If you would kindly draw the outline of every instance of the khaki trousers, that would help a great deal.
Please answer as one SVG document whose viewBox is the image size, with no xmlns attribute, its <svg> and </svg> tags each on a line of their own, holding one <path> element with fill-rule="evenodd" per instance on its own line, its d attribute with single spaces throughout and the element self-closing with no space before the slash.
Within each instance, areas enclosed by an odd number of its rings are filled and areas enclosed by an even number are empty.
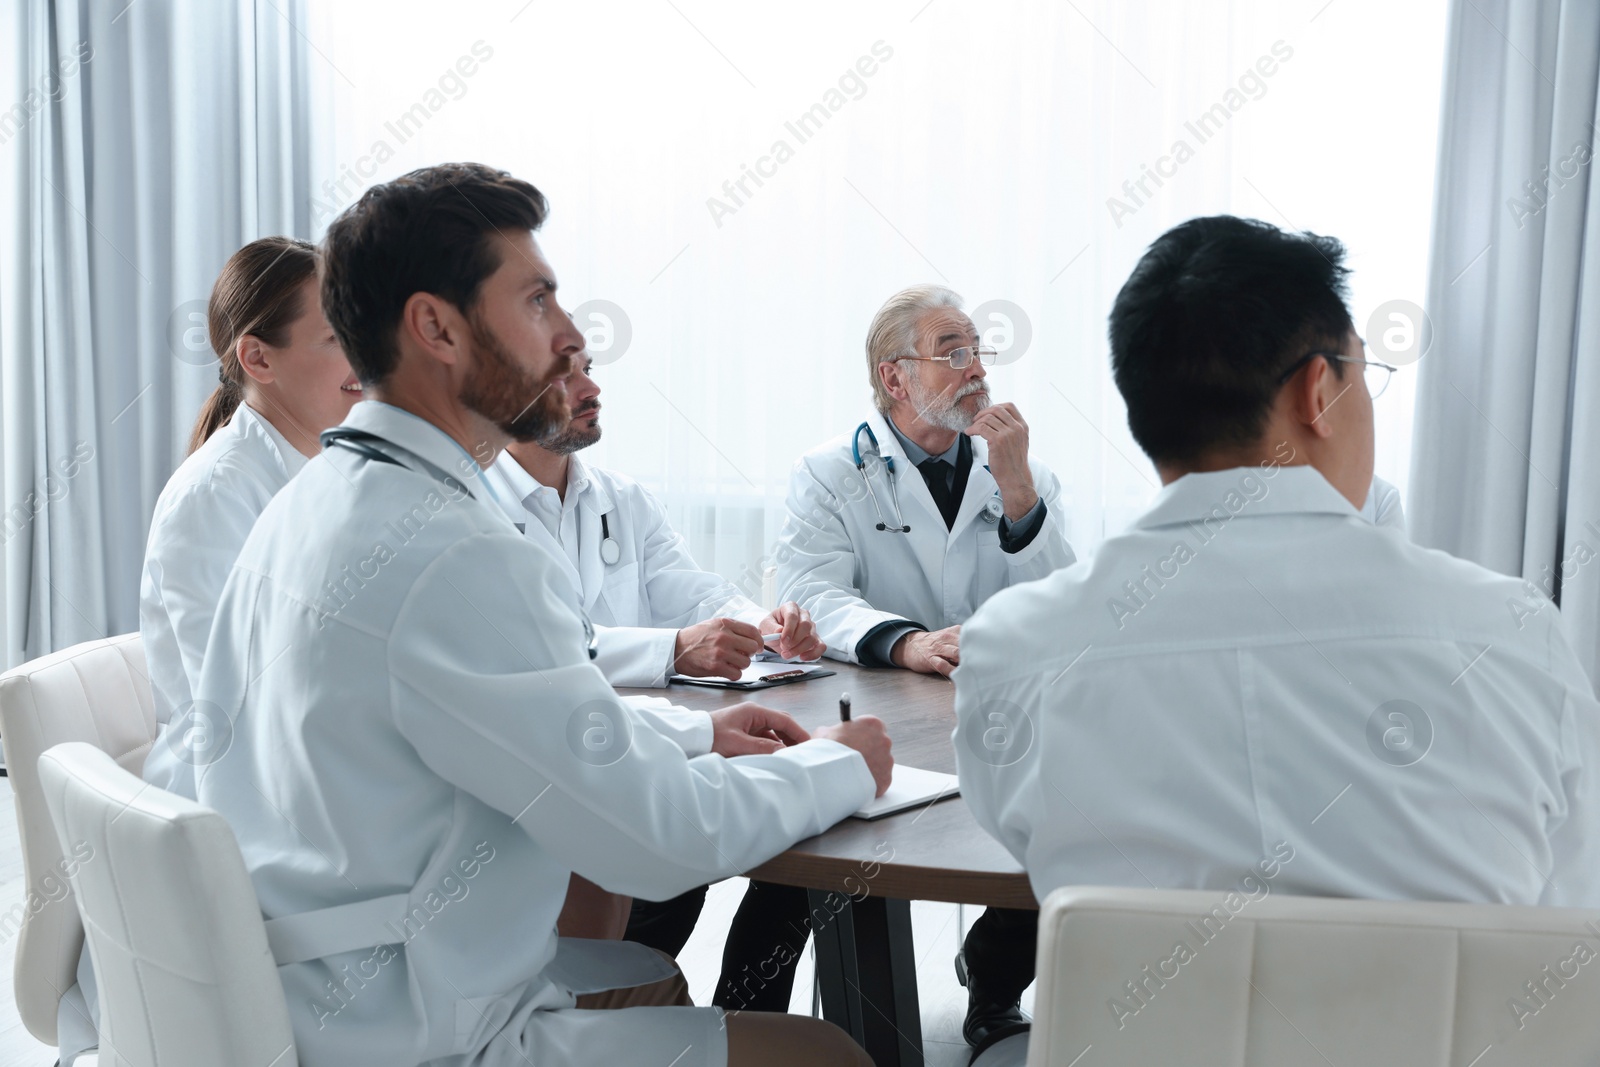
<svg viewBox="0 0 1600 1067">
<path fill-rule="evenodd" d="M 724 1017 L 728 1038 L 728 1067 L 873 1067 L 871 1060 L 853 1040 L 834 1024 L 806 1016 L 765 1012 L 728 1012 Z M 675 976 L 656 983 L 580 996 L 576 1006 L 581 1009 L 602 1010 L 652 1006 L 694 1006 L 681 970 Z"/>
</svg>

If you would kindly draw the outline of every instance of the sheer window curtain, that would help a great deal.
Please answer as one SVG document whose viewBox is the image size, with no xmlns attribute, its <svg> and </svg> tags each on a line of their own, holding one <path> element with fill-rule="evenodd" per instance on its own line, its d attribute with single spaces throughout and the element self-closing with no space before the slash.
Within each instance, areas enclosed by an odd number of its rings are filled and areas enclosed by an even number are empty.
<svg viewBox="0 0 1600 1067">
<path fill-rule="evenodd" d="M 200 403 L 216 383 L 216 366 L 204 339 L 204 301 L 226 257 L 244 242 L 266 234 L 311 232 L 305 117 L 306 43 L 295 23 L 304 18 L 298 0 L 18 0 L 0 16 L 6 62 L 0 129 L 0 445 L 3 450 L 3 664 L 7 666 L 82 640 L 135 629 L 142 551 L 155 498 L 183 455 L 187 432 Z"/>
<path fill-rule="evenodd" d="M 377 21 L 355 4 L 310 0 L 315 232 L 370 184 L 440 160 L 473 159 L 505 168 L 540 185 L 553 207 L 540 239 L 597 358 L 605 438 L 584 456 L 638 478 L 662 498 L 698 560 L 754 592 L 780 526 L 790 466 L 803 451 L 857 426 L 871 403 L 862 344 L 871 315 L 890 293 L 917 282 L 945 282 L 964 296 L 988 342 L 1011 347 L 990 376 L 995 398 L 1015 401 L 1030 424 L 1034 449 L 1063 479 L 1062 519 L 1080 557 L 1143 510 L 1157 489 L 1156 475 L 1132 441 L 1107 367 L 1106 316 L 1117 289 L 1150 240 L 1185 217 L 1228 211 L 1342 236 L 1354 251 L 1357 318 L 1388 299 L 1423 300 L 1444 23 L 1443 2 L 1111 2 L 989 4 L 971 0 L 766 5 L 694 0 L 548 5 L 509 0 L 456 7 L 444 22 L 428 0 L 394 0 Z M 1409 374 L 1379 401 L 1381 474 L 1405 486 L 1412 382 Z"/>
<path fill-rule="evenodd" d="M 1537 610 L 1545 597 L 1555 597 L 1592 679 L 1600 668 L 1600 324 L 1600 219 L 1593 163 L 1600 70 L 1600 7 L 1588 2 L 1521 0 L 1457 0 L 1452 9 L 1429 294 L 1434 337 L 1431 355 L 1422 360 L 1413 484 L 1413 528 L 1419 541 L 1529 581 L 1535 588 L 1506 608 L 1519 618 Z"/>
</svg>

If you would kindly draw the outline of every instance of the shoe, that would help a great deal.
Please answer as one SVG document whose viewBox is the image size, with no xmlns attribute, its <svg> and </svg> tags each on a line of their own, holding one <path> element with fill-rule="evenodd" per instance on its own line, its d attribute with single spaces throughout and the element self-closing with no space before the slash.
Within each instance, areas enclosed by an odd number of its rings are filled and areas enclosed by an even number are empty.
<svg viewBox="0 0 1600 1067">
<path fill-rule="evenodd" d="M 974 1045 L 968 1062 L 969 1066 L 978 1062 L 979 1058 L 993 1046 L 1017 1034 L 1028 1033 L 1031 1029 L 1031 1022 L 1024 1021 L 1020 1023 L 1004 1026 L 989 1032 L 978 1044 Z"/>
<path fill-rule="evenodd" d="M 990 1046 L 1015 1034 L 1025 1032 L 1031 1028 L 1031 1023 L 1020 1009 L 1020 999 L 1006 1003 L 984 989 L 981 979 L 975 982 L 967 967 L 963 949 L 957 953 L 954 962 L 958 982 L 969 990 L 968 1009 L 962 1031 L 964 1039 L 974 1050 L 972 1055 L 974 1059 Z"/>
<path fill-rule="evenodd" d="M 1006 1004 L 981 1001 L 969 994 L 969 1005 L 962 1032 L 967 1043 L 974 1048 L 974 1057 L 991 1045 L 1014 1034 L 1024 1032 L 1031 1028 L 1031 1024 L 1022 1013 L 1018 1003 Z"/>
</svg>

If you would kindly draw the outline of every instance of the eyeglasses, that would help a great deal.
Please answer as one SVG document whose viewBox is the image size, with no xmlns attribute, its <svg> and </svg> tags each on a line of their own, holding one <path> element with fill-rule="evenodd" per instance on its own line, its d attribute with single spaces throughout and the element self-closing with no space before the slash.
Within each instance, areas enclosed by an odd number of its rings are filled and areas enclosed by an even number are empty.
<svg viewBox="0 0 1600 1067">
<path fill-rule="evenodd" d="M 970 366 L 975 357 L 984 366 L 994 365 L 998 355 L 998 349 L 988 346 L 977 346 L 956 348 L 942 356 L 906 356 L 896 357 L 886 362 L 895 362 L 903 360 L 947 361 L 952 369 L 959 370 Z"/>
<path fill-rule="evenodd" d="M 1361 365 L 1364 369 L 1364 378 L 1370 397 L 1376 399 L 1384 392 L 1398 367 L 1366 358 L 1349 357 L 1339 353 L 1318 350 L 1308 353 L 1290 366 L 1278 379 L 1279 386 L 1285 383 L 1314 358 L 1321 357 L 1328 360 Z M 1361 339 L 1362 351 L 1367 353 L 1366 341 Z"/>
</svg>

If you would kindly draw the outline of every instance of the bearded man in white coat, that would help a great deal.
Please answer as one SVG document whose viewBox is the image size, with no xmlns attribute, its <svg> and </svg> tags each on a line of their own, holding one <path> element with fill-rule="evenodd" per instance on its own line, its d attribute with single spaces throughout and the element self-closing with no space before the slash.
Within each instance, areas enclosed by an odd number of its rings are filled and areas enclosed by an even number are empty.
<svg viewBox="0 0 1600 1067">
<path fill-rule="evenodd" d="M 591 375 L 593 362 L 585 358 L 564 383 L 574 415 L 567 426 L 547 440 L 511 443 L 487 472 L 511 518 L 530 539 L 555 556 L 572 587 L 576 604 L 596 626 L 597 667 L 618 687 L 665 687 L 673 674 L 735 679 L 764 648 L 763 636 L 777 635 L 770 650 L 786 658 L 817 659 L 826 650 L 808 613 L 791 601 L 768 613 L 742 594 L 731 581 L 697 566 L 682 537 L 669 523 L 664 505 L 637 481 L 620 472 L 583 462 L 578 453 L 602 439 L 600 386 Z"/>
<path fill-rule="evenodd" d="M 561 432 L 542 440 L 511 443 L 487 472 L 511 518 L 533 543 L 552 555 L 568 579 L 576 608 L 596 625 L 596 664 L 615 686 L 660 687 L 674 674 L 738 678 L 771 636 L 772 651 L 786 658 L 817 660 L 825 650 L 808 613 L 792 602 L 766 613 L 724 577 L 701 569 L 668 519 L 664 505 L 638 482 L 619 472 L 583 462 L 578 453 L 602 439 L 600 386 L 586 357 L 565 382 L 573 418 Z M 788 1011 L 799 953 L 777 951 L 812 923 L 806 889 L 754 881 L 746 890 L 725 942 L 722 973 L 713 993 L 713 1005 L 731 1010 Z M 635 900 L 604 892 L 576 875 L 559 925 L 564 935 L 625 938 L 676 957 L 688 942 L 702 910 L 708 887 L 700 885 L 667 901 Z M 741 980 L 774 964 L 778 969 L 752 995 Z"/>
<path fill-rule="evenodd" d="M 813 1020 L 673 1006 L 686 1003 L 675 968 L 639 945 L 558 941 L 553 927 L 574 871 L 612 892 L 660 898 L 752 866 L 845 816 L 887 785 L 891 762 L 882 723 L 839 724 L 810 737 L 786 716 L 748 703 L 713 715 L 624 705 L 591 661 L 586 632 L 555 562 L 517 533 L 481 474 L 507 442 L 560 430 L 570 415 L 563 382 L 582 352 L 582 338 L 555 300 L 555 276 L 532 237 L 547 209 L 534 187 L 479 164 L 432 166 L 369 190 L 328 229 L 322 302 L 368 398 L 324 438 L 325 449 L 264 510 L 227 581 L 208 645 L 197 697 L 214 708 L 217 745 L 197 774 L 198 799 L 229 819 L 253 880 L 289 1005 L 300 1061 L 312 1067 L 575 1065 L 866 1063 L 842 1032 Z M 640 981 L 638 953 L 656 966 L 632 992 L 580 1003 L 578 996 Z M 781 750 L 729 760 L 769 732 L 787 742 Z"/>
<path fill-rule="evenodd" d="M 958 294 L 942 286 L 922 285 L 893 294 L 873 317 L 865 345 L 875 409 L 852 430 L 802 455 L 791 476 L 787 516 L 774 556 L 780 593 L 810 612 L 831 656 L 871 666 L 894 666 L 947 676 L 959 661 L 959 626 L 992 594 L 1013 584 L 1038 579 L 1075 560 L 1056 511 L 1061 484 L 1048 467 L 1030 452 L 1028 426 L 1014 403 L 991 401 L 985 368 L 997 358 L 994 349 L 983 346 Z"/>
<path fill-rule="evenodd" d="M 941 286 L 923 285 L 891 295 L 869 325 L 865 347 L 875 409 L 854 430 L 803 455 L 792 472 L 787 517 L 775 554 L 780 592 L 810 612 L 831 655 L 851 662 L 949 675 L 960 661 L 960 627 L 992 594 L 1043 577 L 1074 562 L 1057 511 L 1061 484 L 1045 464 L 1029 452 L 1029 428 L 1015 403 L 991 401 L 985 367 L 997 358 L 994 349 L 983 346 L 958 294 Z M 970 993 L 963 1034 L 975 1046 L 1025 1027 L 1017 1001 L 1032 979 L 1037 912 L 990 908 L 975 922 L 956 965 Z"/>
</svg>

